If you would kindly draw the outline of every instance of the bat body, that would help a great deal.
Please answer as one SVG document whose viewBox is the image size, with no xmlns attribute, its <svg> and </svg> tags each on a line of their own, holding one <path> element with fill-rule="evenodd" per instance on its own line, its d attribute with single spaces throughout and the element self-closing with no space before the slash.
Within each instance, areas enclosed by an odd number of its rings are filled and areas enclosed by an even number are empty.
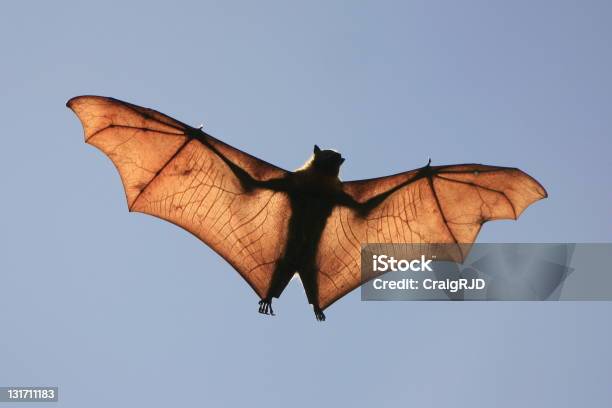
<svg viewBox="0 0 612 408">
<path fill-rule="evenodd" d="M 289 221 L 286 247 L 273 273 L 269 296 L 261 301 L 262 311 L 273 313 L 271 307 L 271 297 L 279 297 L 294 274 L 298 273 L 305 290 L 309 303 L 313 304 L 317 319 L 324 321 L 325 317 L 317 302 L 317 273 L 316 258 L 318 246 L 327 221 L 335 206 L 339 205 L 343 198 L 343 194 L 338 176 L 339 168 L 344 159 L 337 153 L 332 151 L 322 151 L 315 145 L 314 158 L 303 168 L 284 177 L 285 183 L 282 190 L 289 198 L 291 209 L 291 214 Z M 322 169 L 317 163 L 326 162 L 327 169 Z M 317 159 L 325 154 L 329 155 L 324 160 Z"/>
<path fill-rule="evenodd" d="M 77 115 L 83 124 L 86 142 L 98 147 L 113 161 L 122 178 L 129 210 L 150 214 L 176 224 L 195 235 L 230 263 L 260 296 L 259 313 L 272 314 L 272 298 L 279 297 L 293 276 L 298 274 L 318 320 L 325 320 L 323 310 L 342 296 L 364 283 L 360 271 L 360 250 L 363 243 L 427 243 L 468 244 L 474 242 L 483 222 L 498 219 L 516 219 L 528 205 L 548 195 L 536 180 L 516 168 L 471 164 L 429 166 L 381 178 L 343 182 L 337 177 L 344 159 L 338 152 L 315 148 L 313 156 L 301 169 L 291 172 L 272 165 L 228 145 L 202 131 L 155 111 L 111 98 L 95 96 L 79 96 L 66 103 Z"/>
</svg>

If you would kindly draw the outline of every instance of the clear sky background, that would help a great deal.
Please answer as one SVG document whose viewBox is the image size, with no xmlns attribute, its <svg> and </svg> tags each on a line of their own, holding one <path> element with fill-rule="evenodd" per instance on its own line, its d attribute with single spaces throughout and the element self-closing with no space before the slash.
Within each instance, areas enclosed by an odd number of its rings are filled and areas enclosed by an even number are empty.
<svg viewBox="0 0 612 408">
<path fill-rule="evenodd" d="M 327 309 L 328 322 L 317 323 L 297 281 L 275 303 L 276 318 L 257 314 L 257 296 L 229 265 L 187 232 L 155 218 L 127 212 L 122 185 L 110 160 L 84 142 L 79 121 L 63 104 L 79 93 L 108 95 L 157 109 L 193 125 L 204 123 L 206 131 L 235 146 L 290 170 L 301 166 L 314 146 L 337 148 L 347 159 L 340 174 L 345 180 L 378 176 L 422 166 L 431 156 L 434 164 L 473 162 L 519 167 L 540 180 L 551 196 L 528 209 L 518 222 L 488 222 L 479 237 L 479 242 L 611 242 L 612 2 L 574 1 L 246 2 L 14 2 L 3 4 L 0 14 L 0 86 L 2 158 L 0 176 L 0 385 L 59 385 L 61 407 L 284 406 L 610 407 L 612 403 L 612 304 L 604 302 L 494 303 L 361 302 L 357 291 Z"/>
</svg>

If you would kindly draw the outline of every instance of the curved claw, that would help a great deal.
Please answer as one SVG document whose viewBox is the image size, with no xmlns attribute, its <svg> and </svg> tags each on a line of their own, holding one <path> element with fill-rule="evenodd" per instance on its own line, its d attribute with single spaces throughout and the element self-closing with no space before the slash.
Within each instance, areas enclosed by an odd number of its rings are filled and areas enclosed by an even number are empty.
<svg viewBox="0 0 612 408">
<path fill-rule="evenodd" d="M 259 301 L 259 313 L 273 316 L 275 315 L 272 308 L 271 303 L 272 303 L 271 299 L 263 299 Z"/>
<path fill-rule="evenodd" d="M 315 315 L 317 321 L 325 321 L 326 319 L 325 315 L 321 309 L 317 307 L 314 307 L 314 311 Z"/>
</svg>

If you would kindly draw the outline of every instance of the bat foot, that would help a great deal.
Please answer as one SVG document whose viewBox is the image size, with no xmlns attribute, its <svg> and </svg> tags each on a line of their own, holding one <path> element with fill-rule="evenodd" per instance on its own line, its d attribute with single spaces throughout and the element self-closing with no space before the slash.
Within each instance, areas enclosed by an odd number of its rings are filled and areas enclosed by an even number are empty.
<svg viewBox="0 0 612 408">
<path fill-rule="evenodd" d="M 275 315 L 272 308 L 272 300 L 270 299 L 263 299 L 259 301 L 259 313 L 273 316 Z"/>
<path fill-rule="evenodd" d="M 314 309 L 315 316 L 317 321 L 325 321 L 326 317 L 322 310 L 319 308 L 315 306 Z"/>
</svg>

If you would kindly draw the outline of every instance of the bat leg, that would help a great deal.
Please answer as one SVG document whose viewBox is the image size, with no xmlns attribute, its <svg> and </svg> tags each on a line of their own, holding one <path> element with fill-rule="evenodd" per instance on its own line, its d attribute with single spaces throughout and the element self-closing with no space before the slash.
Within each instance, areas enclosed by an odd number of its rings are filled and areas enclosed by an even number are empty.
<svg viewBox="0 0 612 408">
<path fill-rule="evenodd" d="M 281 259 L 278 263 L 275 269 L 269 291 L 267 296 L 259 301 L 259 313 L 273 316 L 275 315 L 272 308 L 272 298 L 274 297 L 278 298 L 292 277 L 294 268 L 292 268 L 290 263 L 283 259 Z"/>
<path fill-rule="evenodd" d="M 259 313 L 273 316 L 275 315 L 272 308 L 272 299 L 270 298 L 265 298 L 259 301 Z"/>
<path fill-rule="evenodd" d="M 321 308 L 319 307 L 318 298 L 317 281 L 316 283 L 317 275 L 317 267 L 313 264 L 299 272 L 300 278 L 304 287 L 309 303 L 313 305 L 314 314 L 317 321 L 325 321 L 326 317 Z"/>
</svg>

